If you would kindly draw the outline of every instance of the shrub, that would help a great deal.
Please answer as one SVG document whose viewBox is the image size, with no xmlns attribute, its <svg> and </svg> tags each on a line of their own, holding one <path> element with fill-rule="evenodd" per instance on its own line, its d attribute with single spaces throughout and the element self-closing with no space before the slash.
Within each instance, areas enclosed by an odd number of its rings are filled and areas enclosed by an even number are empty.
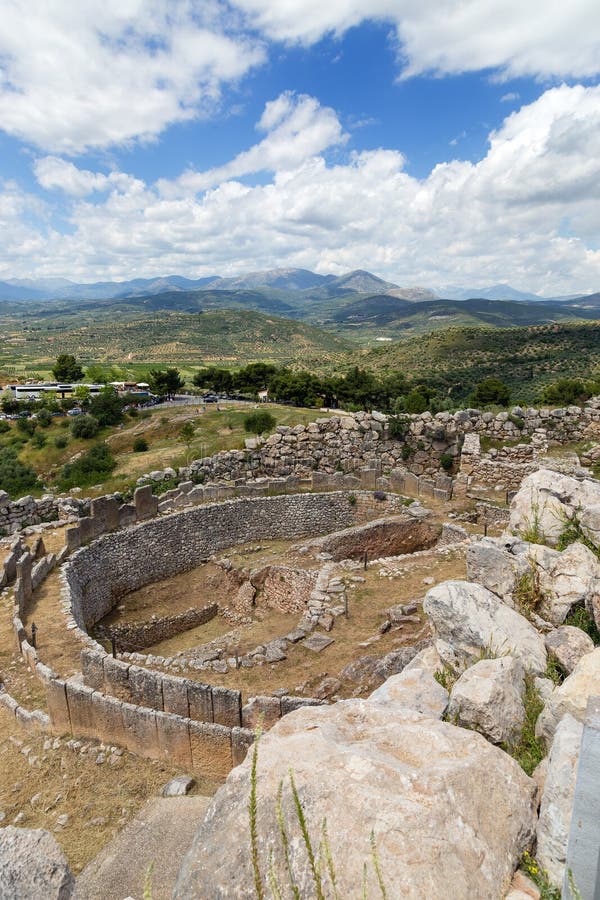
<svg viewBox="0 0 600 900">
<path fill-rule="evenodd" d="M 573 607 L 565 619 L 564 624 L 574 626 L 579 628 L 588 634 L 596 646 L 600 645 L 600 633 L 596 625 L 593 617 L 584 605 Z"/>
<path fill-rule="evenodd" d="M 259 435 L 272 430 L 276 425 L 276 420 L 272 414 L 266 411 L 257 411 L 250 414 L 244 418 L 244 430 L 249 433 Z"/>
<path fill-rule="evenodd" d="M 407 461 L 411 456 L 412 452 L 410 447 L 406 444 L 402 447 L 401 456 L 403 461 Z"/>
<path fill-rule="evenodd" d="M 46 445 L 47 441 L 47 437 L 41 431 L 36 431 L 32 437 L 31 442 L 32 446 L 42 449 Z"/>
<path fill-rule="evenodd" d="M 404 439 L 409 430 L 410 420 L 405 416 L 398 415 L 394 416 L 391 416 L 388 421 L 388 430 L 390 437 L 401 440 Z"/>
<path fill-rule="evenodd" d="M 98 419 L 91 415 L 81 415 L 75 419 L 71 425 L 71 434 L 76 438 L 90 439 L 96 436 L 100 427 Z"/>
<path fill-rule="evenodd" d="M 29 466 L 22 463 L 18 460 L 17 453 L 12 447 L 4 447 L 0 458 L 0 490 L 4 490 L 14 499 L 24 495 L 30 490 L 40 486 L 35 471 Z"/>
<path fill-rule="evenodd" d="M 534 678 L 530 675 L 525 676 L 525 694 L 524 698 L 525 720 L 519 742 L 515 747 L 502 746 L 521 766 L 529 777 L 544 757 L 546 751 L 543 740 L 536 737 L 535 730 L 537 720 L 544 706 L 544 703 L 535 684 Z"/>
<path fill-rule="evenodd" d="M 483 405 L 483 406 L 492 404 L 507 407 L 510 400 L 510 390 L 501 380 L 496 377 L 492 376 L 482 380 L 476 385 L 475 390 L 471 396 L 470 400 L 475 406 Z"/>
<path fill-rule="evenodd" d="M 17 420 L 16 425 L 18 430 L 24 434 L 32 437 L 36 428 L 36 421 L 29 418 L 22 417 Z"/>
<path fill-rule="evenodd" d="M 134 440 L 133 446 L 133 452 L 145 452 L 149 449 L 149 445 L 147 440 L 143 437 L 139 437 Z"/>
<path fill-rule="evenodd" d="M 43 408 L 38 411 L 37 416 L 37 423 L 43 428 L 47 428 L 52 422 L 52 416 L 49 410 Z"/>
<path fill-rule="evenodd" d="M 0 434 L 4 434 L 10 431 L 10 425 L 4 420 L 0 420 Z"/>
<path fill-rule="evenodd" d="M 454 457 L 449 452 L 443 452 L 440 458 L 440 463 L 443 469 L 447 472 L 451 471 L 454 461 Z"/>
<path fill-rule="evenodd" d="M 76 486 L 88 486 L 105 477 L 115 468 L 116 462 L 107 445 L 100 442 L 92 447 L 76 461 L 63 466 L 59 480 L 59 487 L 63 490 Z"/>
<path fill-rule="evenodd" d="M 65 449 L 68 443 L 68 439 L 66 435 L 58 435 L 54 440 L 54 446 L 58 449 Z"/>
</svg>

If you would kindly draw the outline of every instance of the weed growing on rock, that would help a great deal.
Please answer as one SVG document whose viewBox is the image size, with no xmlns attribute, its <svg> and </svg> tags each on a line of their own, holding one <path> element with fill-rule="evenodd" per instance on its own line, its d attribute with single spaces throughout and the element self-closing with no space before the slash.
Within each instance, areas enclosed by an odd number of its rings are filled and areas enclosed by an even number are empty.
<svg viewBox="0 0 600 900">
<path fill-rule="evenodd" d="M 560 900 L 561 896 L 561 890 L 552 886 L 549 880 L 547 871 L 542 869 L 535 858 L 526 850 L 521 861 L 521 868 L 529 877 L 533 881 L 540 891 L 540 900 Z"/>
<path fill-rule="evenodd" d="M 524 698 L 525 720 L 519 742 L 513 748 L 502 744 L 502 749 L 514 758 L 529 777 L 545 755 L 545 743 L 535 735 L 535 729 L 538 718 L 543 708 L 544 704 L 539 692 L 535 685 L 533 676 L 527 675 L 525 679 L 525 694 Z"/>
<path fill-rule="evenodd" d="M 578 605 L 571 609 L 565 620 L 564 624 L 574 626 L 579 628 L 589 635 L 593 642 L 596 646 L 600 645 L 600 634 L 593 617 L 584 605 Z"/>
<path fill-rule="evenodd" d="M 300 830 L 301 843 L 306 852 L 314 888 L 314 897 L 318 900 L 325 900 L 326 894 L 340 900 L 335 863 L 332 854 L 328 835 L 326 818 L 322 821 L 320 846 L 316 850 L 311 840 L 304 810 L 295 782 L 293 772 L 290 768 L 289 775 L 295 821 Z M 256 900 L 265 900 L 265 891 L 259 856 L 257 810 L 257 770 L 259 735 L 258 729 L 253 749 L 250 782 L 250 796 L 248 805 L 251 855 Z M 279 783 L 276 805 L 276 815 L 288 884 L 293 900 L 303 900 L 294 876 L 291 855 L 292 843 L 283 808 L 283 790 L 284 784 L 283 779 Z M 372 830 L 370 836 L 371 859 L 381 900 L 387 900 L 387 893 L 377 850 L 375 835 Z M 272 896 L 276 900 L 283 900 L 284 894 L 275 869 L 275 855 L 271 849 L 266 879 Z M 368 863 L 365 863 L 363 873 L 363 898 L 367 898 Z"/>
<path fill-rule="evenodd" d="M 444 664 L 443 668 L 435 671 L 433 678 L 450 693 L 459 676 L 459 673 L 448 664 Z"/>
<path fill-rule="evenodd" d="M 565 518 L 563 522 L 563 529 L 558 539 L 557 548 L 560 552 L 570 545 L 576 542 L 582 543 L 589 549 L 600 559 L 600 550 L 589 538 L 583 531 L 579 518 L 576 515 L 570 518 Z"/>
<path fill-rule="evenodd" d="M 531 517 L 525 518 L 525 526 L 520 533 L 520 537 L 525 541 L 529 543 L 540 544 L 545 544 L 545 539 L 541 527 L 541 517 L 543 510 L 540 510 L 539 502 L 534 501 L 532 496 L 531 509 Z"/>
<path fill-rule="evenodd" d="M 525 617 L 530 618 L 531 614 L 536 611 L 544 598 L 541 590 L 539 570 L 533 561 L 530 561 L 531 566 L 531 570 L 522 576 L 517 584 L 514 594 L 514 599 L 520 611 Z"/>
<path fill-rule="evenodd" d="M 549 655 L 547 659 L 547 663 L 545 675 L 548 678 L 556 685 L 561 685 L 567 676 L 567 673 L 556 659 L 555 657 Z"/>
</svg>

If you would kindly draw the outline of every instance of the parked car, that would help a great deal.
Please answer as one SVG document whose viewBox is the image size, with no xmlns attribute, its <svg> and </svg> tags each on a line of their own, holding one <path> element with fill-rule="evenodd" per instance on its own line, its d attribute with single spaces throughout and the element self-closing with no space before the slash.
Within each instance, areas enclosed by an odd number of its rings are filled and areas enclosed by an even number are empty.
<svg viewBox="0 0 600 900">
<path fill-rule="evenodd" d="M 67 415 L 70 416 L 77 416 L 82 414 L 82 409 L 77 407 L 75 407 L 67 411 Z"/>
</svg>

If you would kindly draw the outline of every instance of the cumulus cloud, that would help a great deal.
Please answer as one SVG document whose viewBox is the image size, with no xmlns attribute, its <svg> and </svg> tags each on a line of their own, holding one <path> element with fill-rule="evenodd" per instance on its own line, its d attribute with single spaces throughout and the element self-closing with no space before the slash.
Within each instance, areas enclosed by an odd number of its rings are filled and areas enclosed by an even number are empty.
<svg viewBox="0 0 600 900">
<path fill-rule="evenodd" d="M 332 0 L 325 4 L 317 0 L 234 0 L 236 6 L 244 12 L 252 23 L 273 39 L 311 44 L 329 33 L 339 35 L 367 19 L 388 22 L 395 30 L 405 76 L 427 72 L 454 73 L 498 68 L 509 76 L 521 75 L 574 77 L 593 76 L 600 70 L 600 18 L 595 0 L 573 0 L 569 4 L 541 0 L 447 0 L 442 4 L 437 0 Z"/>
<path fill-rule="evenodd" d="M 158 187 L 164 196 L 184 195 L 205 190 L 227 180 L 261 172 L 280 172 L 294 169 L 306 159 L 319 154 L 331 146 L 343 143 L 347 140 L 334 109 L 321 106 L 315 98 L 304 95 L 298 96 L 286 91 L 274 100 L 267 103 L 257 126 L 258 130 L 267 132 L 265 138 L 249 149 L 239 154 L 226 165 L 203 172 L 188 171 L 175 181 L 160 180 Z"/>
<path fill-rule="evenodd" d="M 154 139 L 166 126 L 192 118 L 217 104 L 223 82 L 235 81 L 264 59 L 264 50 L 257 40 L 242 34 L 216 0 L 56 0 L 14 0 L 3 4 L 0 37 L 0 127 L 9 134 L 53 152 L 78 153 L 90 147 L 103 147 L 137 139 Z"/>
<path fill-rule="evenodd" d="M 248 171 L 250 163 L 241 164 L 238 157 L 223 168 L 223 179 L 207 189 L 192 182 L 185 191 L 179 178 L 170 192 L 165 183 L 152 186 L 118 172 L 103 175 L 43 161 L 37 172 L 49 187 L 70 188 L 69 234 L 57 235 L 43 223 L 34 229 L 25 210 L 25 199 L 8 191 L 0 197 L 0 226 L 10 239 L 1 249 L 3 270 L 18 275 L 60 275 L 86 280 L 179 272 L 192 276 L 213 273 L 231 274 L 277 266 L 301 266 L 336 273 L 361 266 L 402 284 L 482 284 L 507 281 L 521 288 L 550 294 L 597 290 L 600 283 L 600 252 L 596 246 L 600 225 L 600 87 L 562 86 L 546 91 L 537 101 L 509 115 L 489 139 L 488 153 L 477 163 L 457 159 L 437 166 L 421 180 L 407 173 L 401 152 L 383 148 L 355 154 L 334 163 L 324 155 L 324 138 L 313 153 L 275 156 L 272 165 L 284 160 L 266 183 L 250 186 L 239 181 L 232 171 Z M 283 95 L 268 106 L 261 120 L 267 142 L 306 100 Z M 30 250 L 22 256 L 11 234 L 18 233 Z M 312 104 L 309 120 L 319 120 L 321 106 Z M 342 135 L 339 126 L 329 131 L 334 144 Z M 253 148 L 247 149 L 248 159 L 257 159 Z M 1 217 L 5 198 L 7 220 Z"/>
</svg>

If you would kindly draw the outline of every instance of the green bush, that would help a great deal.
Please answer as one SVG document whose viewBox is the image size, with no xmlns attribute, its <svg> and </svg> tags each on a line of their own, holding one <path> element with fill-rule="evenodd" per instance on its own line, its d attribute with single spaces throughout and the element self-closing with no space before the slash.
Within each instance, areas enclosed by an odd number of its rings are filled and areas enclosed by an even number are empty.
<svg viewBox="0 0 600 900">
<path fill-rule="evenodd" d="M 510 389 L 499 378 L 491 376 L 482 380 L 476 385 L 475 390 L 471 396 L 470 400 L 475 406 L 497 405 L 507 407 L 510 400 Z"/>
<path fill-rule="evenodd" d="M 71 425 L 71 432 L 74 438 L 90 439 L 96 436 L 100 427 L 98 419 L 91 415 L 81 415 L 74 420 Z"/>
<path fill-rule="evenodd" d="M 133 452 L 145 452 L 149 449 L 149 445 L 147 440 L 143 437 L 139 437 L 134 440 L 133 446 Z"/>
<path fill-rule="evenodd" d="M 46 445 L 47 441 L 47 437 L 41 431 L 36 431 L 33 435 L 31 439 L 31 444 L 33 447 L 41 449 Z"/>
<path fill-rule="evenodd" d="M 266 411 L 257 411 L 245 417 L 243 422 L 245 431 L 256 435 L 260 435 L 275 428 L 276 424 L 276 420 L 272 414 Z"/>
<path fill-rule="evenodd" d="M 4 447 L 0 456 L 0 490 L 4 490 L 14 499 L 24 495 L 30 490 L 40 487 L 35 471 L 29 466 L 22 463 L 18 460 L 17 453 L 12 447 Z"/>
<path fill-rule="evenodd" d="M 52 416 L 49 410 L 42 408 L 37 414 L 37 422 L 41 427 L 45 428 L 49 427 L 52 422 Z"/>
<path fill-rule="evenodd" d="M 105 478 L 116 467 L 116 461 L 105 443 L 99 443 L 94 446 L 73 463 L 66 464 L 62 469 L 59 480 L 59 486 L 62 491 L 77 486 L 82 487 L 91 485 Z"/>
<path fill-rule="evenodd" d="M 58 449 L 65 449 L 68 443 L 68 439 L 66 435 L 58 435 L 54 440 L 54 446 Z"/>
<path fill-rule="evenodd" d="M 409 429 L 410 421 L 407 416 L 398 415 L 394 416 L 391 416 L 388 421 L 388 429 L 390 437 L 397 439 L 404 439 Z"/>
<path fill-rule="evenodd" d="M 10 431 L 10 425 L 4 420 L 0 420 L 0 434 L 4 434 Z"/>
<path fill-rule="evenodd" d="M 16 426 L 21 433 L 29 436 L 33 436 L 36 428 L 36 424 L 35 420 L 28 418 L 25 417 L 17 419 Z"/>
<path fill-rule="evenodd" d="M 454 458 L 451 453 L 446 452 L 441 455 L 440 459 L 440 463 L 443 469 L 447 472 L 451 470 L 454 462 Z"/>
</svg>

